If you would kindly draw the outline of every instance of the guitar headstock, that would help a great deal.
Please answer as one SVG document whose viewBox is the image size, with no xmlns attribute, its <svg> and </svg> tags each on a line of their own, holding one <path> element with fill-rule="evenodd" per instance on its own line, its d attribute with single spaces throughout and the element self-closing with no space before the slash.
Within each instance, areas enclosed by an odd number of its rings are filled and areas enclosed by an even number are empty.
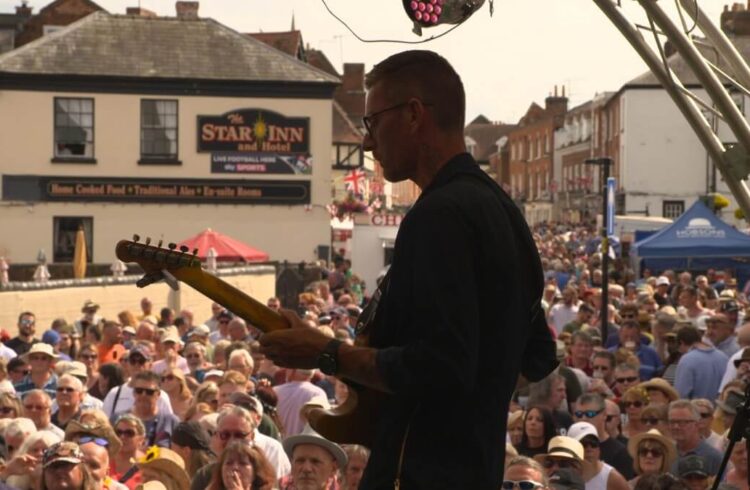
<svg viewBox="0 0 750 490">
<path fill-rule="evenodd" d="M 183 246 L 178 249 L 176 244 L 170 242 L 165 249 L 160 239 L 157 245 L 151 245 L 151 239 L 147 237 L 142 244 L 138 235 L 134 235 L 133 240 L 121 240 L 116 246 L 116 257 L 124 262 L 137 262 L 147 274 L 136 284 L 140 287 L 165 279 L 171 286 L 176 287 L 171 282 L 169 273 L 182 269 L 201 268 L 201 261 L 197 256 L 198 248 L 189 253 L 189 247 Z"/>
</svg>

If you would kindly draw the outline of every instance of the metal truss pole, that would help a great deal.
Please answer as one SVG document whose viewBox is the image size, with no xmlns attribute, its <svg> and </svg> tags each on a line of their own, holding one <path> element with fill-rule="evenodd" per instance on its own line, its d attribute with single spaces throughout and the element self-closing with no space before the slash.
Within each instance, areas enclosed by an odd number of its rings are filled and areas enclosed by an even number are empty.
<svg viewBox="0 0 750 490">
<path fill-rule="evenodd" d="M 688 91 L 677 78 L 668 73 L 666 67 L 644 40 L 639 32 L 621 12 L 613 0 L 593 0 L 596 4 L 630 43 L 662 85 L 670 96 L 710 155 L 746 217 L 750 217 L 750 191 L 743 181 L 732 178 L 728 171 L 727 161 L 725 157 L 725 148 L 693 101 L 684 94 Z M 731 107 L 739 116 L 739 111 L 727 94 Z M 748 141 L 750 141 L 750 129 L 745 125 L 748 135 Z"/>
</svg>

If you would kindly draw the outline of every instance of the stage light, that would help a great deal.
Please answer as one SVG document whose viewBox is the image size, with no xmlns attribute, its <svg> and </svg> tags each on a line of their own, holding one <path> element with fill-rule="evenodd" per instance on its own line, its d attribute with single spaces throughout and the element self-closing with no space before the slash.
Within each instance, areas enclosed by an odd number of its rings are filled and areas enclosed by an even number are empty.
<svg viewBox="0 0 750 490">
<path fill-rule="evenodd" d="M 421 36 L 421 29 L 435 26 L 441 24 L 459 24 L 467 19 L 485 3 L 485 0 L 402 0 L 403 6 L 407 14 L 414 24 L 414 32 Z"/>
</svg>

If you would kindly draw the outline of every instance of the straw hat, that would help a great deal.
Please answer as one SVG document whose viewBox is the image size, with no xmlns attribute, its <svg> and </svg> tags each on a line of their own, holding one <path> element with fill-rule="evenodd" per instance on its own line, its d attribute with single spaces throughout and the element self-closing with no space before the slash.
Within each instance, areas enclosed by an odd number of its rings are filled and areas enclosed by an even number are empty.
<svg viewBox="0 0 750 490">
<path fill-rule="evenodd" d="M 549 441 L 547 454 L 538 454 L 533 458 L 539 462 L 543 462 L 548 457 L 555 457 L 569 459 L 582 463 L 584 459 L 584 449 L 581 443 L 577 440 L 571 437 L 565 436 L 555 436 Z"/>
<path fill-rule="evenodd" d="M 509 413 L 507 425 L 507 427 L 511 427 L 517 423 L 523 420 L 523 416 L 524 414 L 523 410 L 516 410 L 516 411 Z"/>
<path fill-rule="evenodd" d="M 156 446 L 152 446 L 146 453 L 144 457 L 137 461 L 138 467 L 142 470 L 146 468 L 162 472 L 172 478 L 177 483 L 178 488 L 185 489 L 190 488 L 190 479 L 186 473 L 184 459 L 177 453 L 169 449 Z"/>
<path fill-rule="evenodd" d="M 638 447 L 643 440 L 653 440 L 658 442 L 666 448 L 667 453 L 664 468 L 671 468 L 677 457 L 677 451 L 673 442 L 668 438 L 661 434 L 659 430 L 655 429 L 651 429 L 647 432 L 638 434 L 628 440 L 628 452 L 633 460 L 637 460 L 637 456 Z"/>
<path fill-rule="evenodd" d="M 33 344 L 28 352 L 20 356 L 24 361 L 28 362 L 29 357 L 34 354 L 43 354 L 48 356 L 54 359 L 58 359 L 60 357 L 54 353 L 52 346 L 48 344 L 40 342 L 36 342 L 38 343 Z"/>
<path fill-rule="evenodd" d="M 115 455 L 122 449 L 122 443 L 111 426 L 93 422 L 84 424 L 77 420 L 73 419 L 67 424 L 65 432 L 65 440 L 75 440 L 80 436 L 88 435 L 106 439 L 109 443 L 108 448 L 110 455 Z"/>
<path fill-rule="evenodd" d="M 680 398 L 679 394 L 665 379 L 661 378 L 652 378 L 651 380 L 644 382 L 640 383 L 639 387 L 647 391 L 650 390 L 655 390 L 660 391 L 665 394 L 668 398 L 670 402 L 678 400 Z"/>
</svg>

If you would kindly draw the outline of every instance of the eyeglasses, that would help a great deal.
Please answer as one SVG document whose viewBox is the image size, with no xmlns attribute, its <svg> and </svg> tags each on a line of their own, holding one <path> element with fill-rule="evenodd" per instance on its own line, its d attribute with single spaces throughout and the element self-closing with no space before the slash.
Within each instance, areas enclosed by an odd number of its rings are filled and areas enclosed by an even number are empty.
<svg viewBox="0 0 750 490">
<path fill-rule="evenodd" d="M 634 382 L 639 379 L 637 376 L 632 376 L 630 377 L 626 377 L 616 378 L 616 382 L 619 383 L 630 383 Z"/>
<path fill-rule="evenodd" d="M 610 422 L 614 419 L 618 417 L 618 415 L 609 415 L 609 413 L 606 417 L 606 421 L 609 422 Z"/>
<path fill-rule="evenodd" d="M 661 449 L 657 448 L 640 448 L 638 452 L 639 456 L 646 456 L 650 455 L 653 457 L 661 457 L 665 454 L 664 453 Z"/>
<path fill-rule="evenodd" d="M 221 431 L 216 433 L 221 441 L 227 441 L 231 439 L 246 439 L 250 434 L 249 432 L 233 431 Z"/>
<path fill-rule="evenodd" d="M 600 410 L 595 410 L 575 411 L 574 414 L 578 419 L 586 417 L 587 418 L 593 418 L 602 413 L 604 409 L 598 409 Z"/>
<path fill-rule="evenodd" d="M 532 480 L 522 480 L 520 481 L 506 480 L 502 482 L 501 487 L 504 490 L 512 490 L 517 487 L 521 490 L 533 490 L 538 488 L 542 488 L 545 486 L 543 484 Z"/>
<path fill-rule="evenodd" d="M 384 113 L 401 108 L 407 106 L 411 102 L 407 101 L 381 110 L 371 114 L 366 115 L 362 118 L 363 124 L 370 135 L 372 135 L 372 127 L 376 117 Z M 431 106 L 434 104 L 423 102 L 422 101 L 422 105 L 427 106 Z"/>
<path fill-rule="evenodd" d="M 683 427 L 695 422 L 695 420 L 686 420 L 670 419 L 669 421 L 669 425 L 675 425 L 673 426 Z"/>
<path fill-rule="evenodd" d="M 152 389 L 140 387 L 135 387 L 133 391 L 137 395 L 141 395 L 145 394 L 148 396 L 153 396 L 160 390 L 156 389 Z"/>
<path fill-rule="evenodd" d="M 0 413 L 5 414 L 9 414 L 15 412 L 15 410 L 13 407 L 7 406 L 2 406 L 4 407 L 0 407 Z"/>
<path fill-rule="evenodd" d="M 79 357 L 84 360 L 95 360 L 99 357 L 95 354 L 80 354 Z"/>
<path fill-rule="evenodd" d="M 128 358 L 128 362 L 132 365 L 145 365 L 146 361 L 145 358 L 139 357 L 134 357 L 132 356 Z"/>
<path fill-rule="evenodd" d="M 33 325 L 35 322 L 35 320 L 23 319 L 19 322 L 22 325 L 28 326 L 29 325 Z"/>
<path fill-rule="evenodd" d="M 59 386 L 56 389 L 57 394 L 58 393 L 62 393 L 69 394 L 76 392 L 75 388 L 69 387 L 65 387 Z"/>
<path fill-rule="evenodd" d="M 166 375 L 160 378 L 162 382 L 171 381 L 175 379 L 175 376 L 171 374 L 170 375 Z"/>
<path fill-rule="evenodd" d="M 29 404 L 31 405 L 24 405 L 24 409 L 28 411 L 44 411 L 49 409 L 49 407 L 44 405 L 33 405 Z"/>
<path fill-rule="evenodd" d="M 188 359 L 199 358 L 200 356 L 200 354 L 196 353 L 190 353 L 185 355 L 185 357 Z"/>
<path fill-rule="evenodd" d="M 595 371 L 606 371 L 610 370 L 610 367 L 608 366 L 598 365 L 594 365 L 592 369 Z"/>
<path fill-rule="evenodd" d="M 700 415 L 701 418 L 706 419 L 713 417 L 713 414 L 710 412 L 701 412 Z"/>
<path fill-rule="evenodd" d="M 640 408 L 645 404 L 641 401 L 631 401 L 629 402 L 623 402 L 623 406 L 626 408 L 632 407 L 636 408 Z"/>
<path fill-rule="evenodd" d="M 544 468 L 549 469 L 554 468 L 552 467 L 557 467 L 561 469 L 572 468 L 576 467 L 575 462 L 563 459 L 546 458 L 543 464 Z"/>
<path fill-rule="evenodd" d="M 133 429 L 116 429 L 115 432 L 117 436 L 123 438 L 121 437 L 131 438 L 136 436 L 136 431 Z"/>
<path fill-rule="evenodd" d="M 585 438 L 587 439 L 581 441 L 582 446 L 586 448 L 592 449 L 596 449 L 600 447 L 600 443 L 599 440 L 591 438 Z"/>
<path fill-rule="evenodd" d="M 91 436 L 83 436 L 78 438 L 78 444 L 80 445 L 92 442 L 101 447 L 106 447 L 109 445 L 109 441 L 107 439 Z"/>
<path fill-rule="evenodd" d="M 20 370 L 16 369 L 11 371 L 15 374 L 22 375 L 26 376 L 30 374 L 30 369 Z"/>
<path fill-rule="evenodd" d="M 631 314 L 628 313 L 624 314 L 620 314 L 621 318 L 625 319 L 636 318 L 636 316 L 635 314 Z"/>
<path fill-rule="evenodd" d="M 650 418 L 641 418 L 641 422 L 646 425 L 650 425 L 654 426 L 658 424 L 661 420 L 658 418 L 654 418 L 648 417 Z"/>
</svg>

